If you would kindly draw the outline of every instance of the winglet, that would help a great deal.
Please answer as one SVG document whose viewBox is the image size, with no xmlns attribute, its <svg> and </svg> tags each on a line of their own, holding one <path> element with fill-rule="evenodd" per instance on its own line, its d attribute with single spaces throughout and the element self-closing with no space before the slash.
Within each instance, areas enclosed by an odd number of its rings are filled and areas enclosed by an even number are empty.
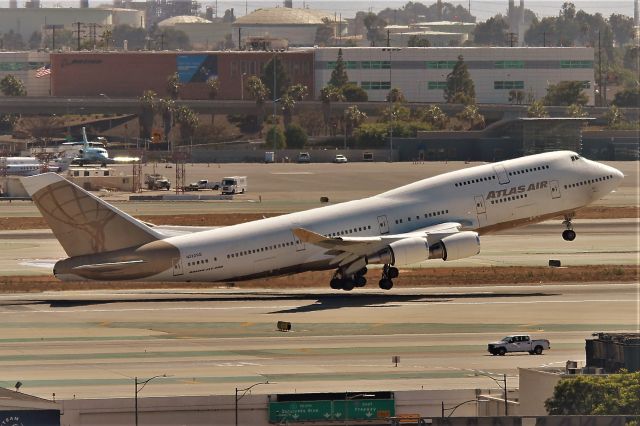
<svg viewBox="0 0 640 426">
<path fill-rule="evenodd" d="M 331 239 L 324 236 L 303 228 L 294 228 L 292 231 L 294 235 L 304 242 L 307 243 L 315 244 L 329 240 Z"/>
</svg>

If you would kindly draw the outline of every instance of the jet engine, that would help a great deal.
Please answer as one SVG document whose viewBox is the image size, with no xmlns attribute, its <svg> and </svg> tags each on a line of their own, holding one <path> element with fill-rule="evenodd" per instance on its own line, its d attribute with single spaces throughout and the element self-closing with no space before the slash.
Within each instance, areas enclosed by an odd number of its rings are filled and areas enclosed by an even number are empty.
<svg viewBox="0 0 640 426">
<path fill-rule="evenodd" d="M 429 247 L 427 239 L 419 237 L 406 238 L 390 243 L 388 247 L 373 255 L 367 257 L 367 263 L 388 264 L 398 266 L 416 263 L 429 259 L 456 260 L 477 255 L 480 251 L 480 241 L 477 233 L 470 231 L 464 231 L 445 237 Z"/>
</svg>

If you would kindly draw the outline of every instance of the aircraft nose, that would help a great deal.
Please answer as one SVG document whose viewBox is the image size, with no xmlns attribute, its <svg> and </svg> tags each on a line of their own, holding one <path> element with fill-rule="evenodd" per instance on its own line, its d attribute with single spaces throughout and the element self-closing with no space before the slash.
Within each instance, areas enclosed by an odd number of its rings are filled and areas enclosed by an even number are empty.
<svg viewBox="0 0 640 426">
<path fill-rule="evenodd" d="M 624 174 L 619 170 L 613 167 L 609 166 L 608 167 L 609 171 L 617 185 L 621 183 L 624 178 Z"/>
</svg>

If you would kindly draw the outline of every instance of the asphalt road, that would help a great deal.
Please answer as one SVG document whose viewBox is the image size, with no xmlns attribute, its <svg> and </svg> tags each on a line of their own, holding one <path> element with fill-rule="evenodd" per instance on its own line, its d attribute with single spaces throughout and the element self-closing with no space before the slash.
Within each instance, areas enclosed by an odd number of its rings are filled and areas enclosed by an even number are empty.
<svg viewBox="0 0 640 426">
<path fill-rule="evenodd" d="M 70 398 L 130 396 L 133 378 L 167 374 L 145 388 L 145 396 L 164 395 L 231 394 L 236 386 L 267 380 L 276 383 L 258 391 L 262 393 L 477 388 L 494 388 L 491 380 L 473 375 L 477 371 L 507 373 L 510 387 L 518 387 L 517 367 L 562 366 L 568 360 L 584 360 L 584 340 L 596 331 L 635 330 L 639 327 L 640 287 L 636 284 L 599 284 L 401 289 L 388 293 L 373 289 L 349 294 L 320 290 L 290 291 L 218 289 L 207 291 L 111 291 L 0 295 L 0 361 L 3 373 L 1 384 L 9 388 L 17 381 L 24 383 L 21 391 L 44 397 Z M 496 357 L 486 353 L 486 343 L 510 333 L 527 333 L 550 340 L 552 349 L 541 356 L 518 354 Z M 285 333 L 276 330 L 276 321 L 291 321 L 293 331 Z M 397 367 L 391 362 L 394 355 L 401 356 Z"/>
</svg>

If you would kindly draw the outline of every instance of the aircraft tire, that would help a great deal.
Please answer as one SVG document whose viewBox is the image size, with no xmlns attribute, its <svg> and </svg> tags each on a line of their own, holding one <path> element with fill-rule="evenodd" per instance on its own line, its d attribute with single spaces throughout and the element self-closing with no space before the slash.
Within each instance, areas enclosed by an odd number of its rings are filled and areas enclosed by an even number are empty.
<svg viewBox="0 0 640 426">
<path fill-rule="evenodd" d="M 330 281 L 330 287 L 335 290 L 338 290 L 343 288 L 342 284 L 342 280 L 337 278 L 335 278 Z"/>
<path fill-rule="evenodd" d="M 394 267 L 389 267 L 388 271 L 387 272 L 388 278 L 391 280 L 396 278 L 399 276 L 399 272 L 398 268 Z"/>
<path fill-rule="evenodd" d="M 391 280 L 387 279 L 381 279 L 379 282 L 379 287 L 384 290 L 389 290 L 393 287 L 393 283 Z"/>
<path fill-rule="evenodd" d="M 355 280 L 355 286 L 358 287 L 363 287 L 366 285 L 367 281 L 365 277 L 360 275 L 360 276 L 355 277 L 354 282 Z"/>
<path fill-rule="evenodd" d="M 348 280 L 348 279 L 346 280 L 342 280 L 342 289 L 346 291 L 350 291 L 354 289 L 356 283 L 352 280 Z"/>
<path fill-rule="evenodd" d="M 572 241 L 575 239 L 576 235 L 575 231 L 571 230 L 565 230 L 564 232 L 563 230 L 562 236 L 565 241 Z"/>
</svg>

